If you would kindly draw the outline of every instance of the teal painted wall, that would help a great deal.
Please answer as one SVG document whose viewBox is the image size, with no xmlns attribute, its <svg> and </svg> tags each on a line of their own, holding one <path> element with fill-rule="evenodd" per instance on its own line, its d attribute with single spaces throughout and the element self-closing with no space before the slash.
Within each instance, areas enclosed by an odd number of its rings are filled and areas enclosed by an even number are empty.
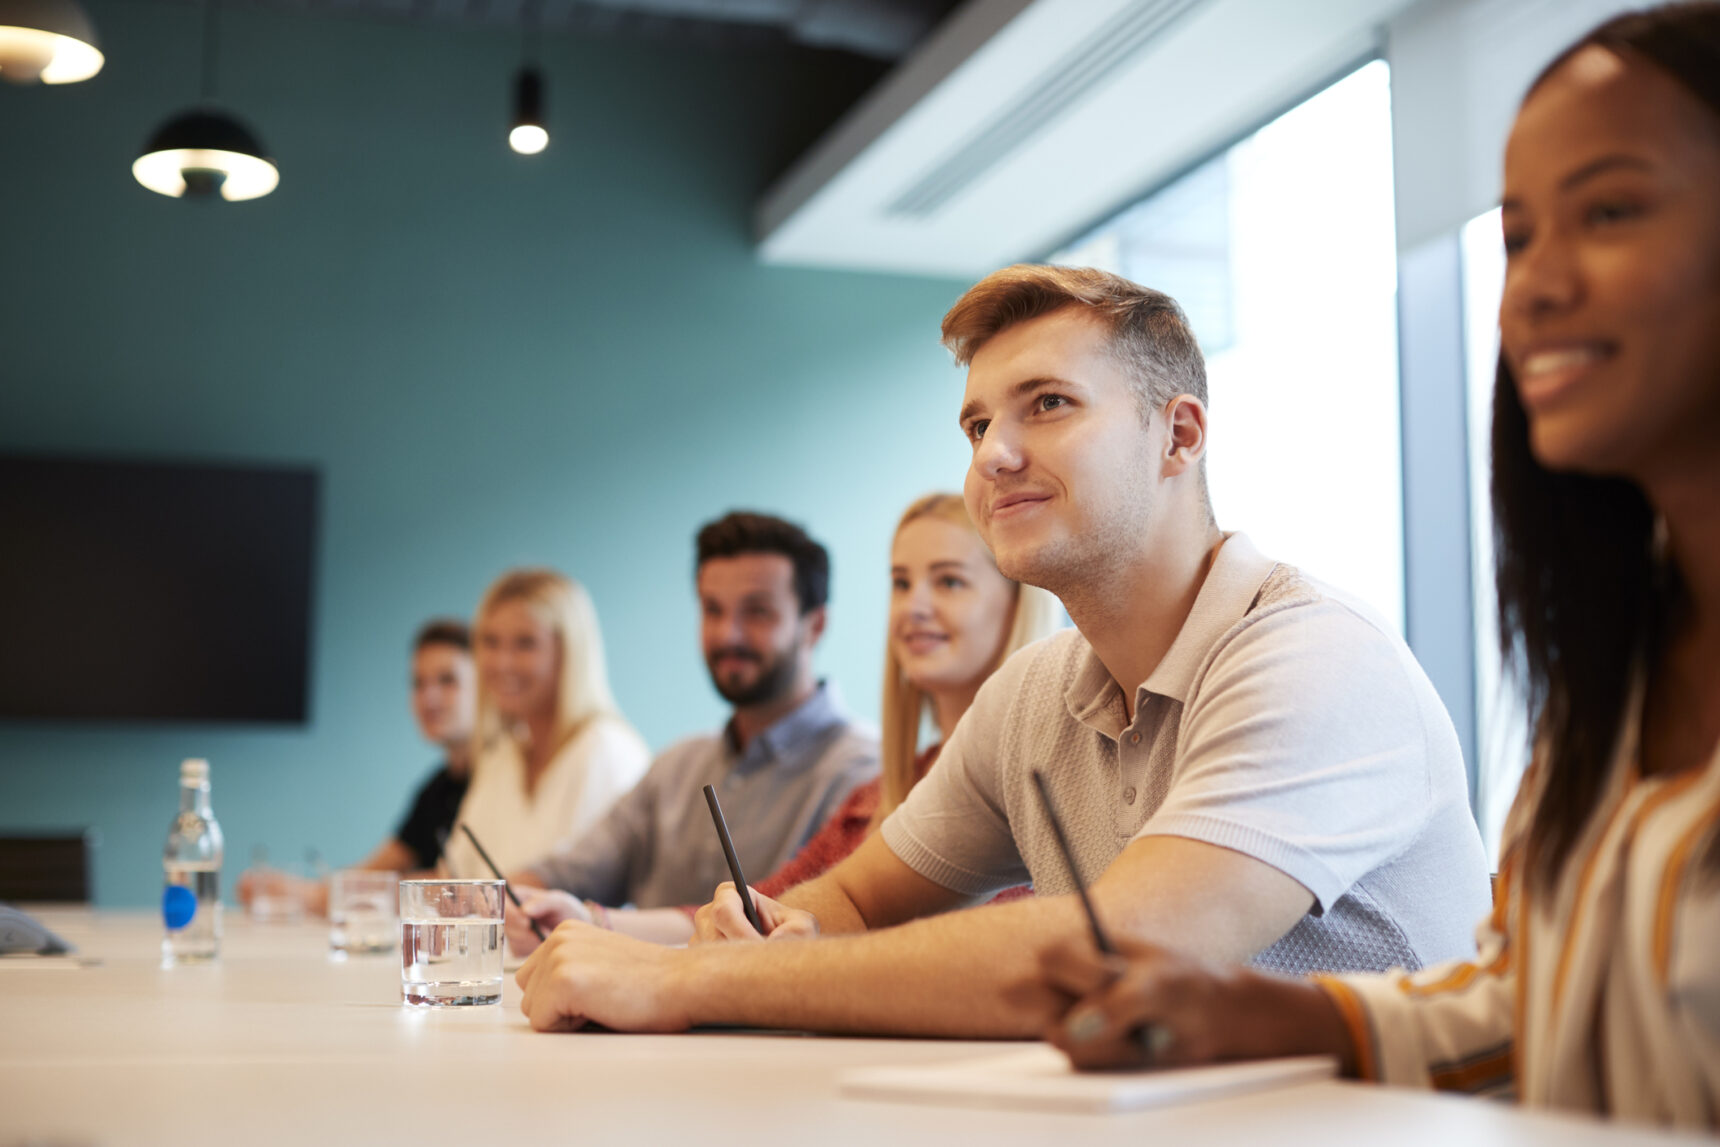
<svg viewBox="0 0 1720 1147">
<path fill-rule="evenodd" d="M 750 206 L 800 141 L 831 84 L 804 56 L 764 47 L 725 52 L 641 40 L 549 37 L 543 45 L 554 137 L 547 153 L 527 160 L 505 149 L 506 91 L 520 44 L 516 33 L 237 11 L 225 17 L 221 92 L 279 157 L 283 181 L 274 196 L 241 205 L 197 205 L 149 194 L 132 181 L 128 165 L 149 131 L 196 96 L 198 9 L 175 4 L 109 3 L 92 7 L 110 62 L 91 84 L 0 93 L 0 450 L 314 464 L 324 477 L 310 724 L 300 727 L 0 724 L 0 828 L 94 825 L 102 833 L 95 887 L 103 905 L 153 903 L 180 757 L 209 756 L 231 883 L 256 843 L 289 860 L 313 844 L 335 863 L 359 857 L 387 832 L 433 755 L 416 738 L 406 707 L 406 643 L 431 613 L 468 614 L 488 580 L 509 564 L 550 563 L 584 580 L 599 603 L 619 702 L 654 748 L 723 718 L 697 655 L 690 540 L 699 523 L 739 505 L 802 519 L 834 551 L 834 609 L 820 663 L 861 713 L 876 716 L 889 532 L 899 508 L 925 489 L 959 486 L 966 450 L 953 424 L 962 379 L 936 342 L 937 321 L 962 283 L 764 267 L 749 247 Z"/>
</svg>

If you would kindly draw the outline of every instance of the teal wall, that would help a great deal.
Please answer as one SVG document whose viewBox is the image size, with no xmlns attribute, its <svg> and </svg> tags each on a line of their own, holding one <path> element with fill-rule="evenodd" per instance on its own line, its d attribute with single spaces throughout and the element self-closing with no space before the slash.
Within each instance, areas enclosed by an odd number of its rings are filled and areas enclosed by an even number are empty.
<svg viewBox="0 0 1720 1147">
<path fill-rule="evenodd" d="M 311 720 L 305 727 L 0 724 L 0 828 L 94 825 L 102 834 L 96 882 L 99 903 L 143 906 L 159 896 L 159 850 L 176 801 L 176 763 L 187 754 L 210 757 L 231 883 L 256 843 L 290 859 L 312 844 L 335 862 L 360 856 L 386 833 L 433 756 L 415 737 L 406 706 L 406 644 L 418 621 L 434 613 L 468 614 L 488 580 L 509 564 L 550 563 L 584 580 L 598 603 L 622 708 L 655 748 L 723 718 L 698 656 L 689 565 L 696 525 L 736 505 L 774 510 L 804 521 L 834 551 L 834 608 L 821 662 L 859 712 L 876 716 L 890 525 L 911 496 L 960 483 L 966 450 L 953 424 L 962 379 L 936 341 L 937 322 L 961 283 L 764 267 L 749 247 L 750 206 L 832 98 L 831 63 L 764 46 L 729 51 L 630 39 L 549 38 L 541 49 L 551 89 L 552 147 L 531 160 L 505 149 L 506 88 L 518 57 L 518 34 L 445 25 L 395 25 L 241 10 L 224 18 L 222 93 L 280 159 L 280 190 L 251 204 L 201 205 L 154 196 L 132 181 L 128 165 L 152 127 L 194 99 L 198 9 L 180 4 L 108 3 L 92 7 L 110 62 L 96 81 L 63 89 L 0 89 L 0 450 L 312 464 L 324 475 Z"/>
</svg>

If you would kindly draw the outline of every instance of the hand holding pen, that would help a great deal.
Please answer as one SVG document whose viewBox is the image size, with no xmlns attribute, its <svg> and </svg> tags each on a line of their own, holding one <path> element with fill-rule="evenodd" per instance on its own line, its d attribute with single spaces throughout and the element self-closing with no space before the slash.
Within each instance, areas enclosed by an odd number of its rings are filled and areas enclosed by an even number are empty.
<svg viewBox="0 0 1720 1147">
<path fill-rule="evenodd" d="M 695 914 L 695 934 L 690 942 L 696 944 L 730 940 L 748 940 L 762 938 L 814 937 L 818 934 L 817 920 L 811 914 L 785 906 L 755 892 L 747 884 L 714 787 L 706 784 L 703 791 L 732 879 L 732 884 L 719 887 L 711 902 L 701 907 Z"/>
<path fill-rule="evenodd" d="M 1031 774 L 1052 833 L 1067 866 L 1089 926 L 1090 943 L 1069 940 L 1048 950 L 1041 959 L 1042 972 L 1053 987 L 1079 1001 L 1047 1037 L 1082 1067 L 1134 1067 L 1155 1065 L 1163 1059 L 1173 1041 L 1171 1028 L 1160 1022 L 1154 997 L 1141 992 L 1132 982 L 1130 958 L 1149 958 L 1166 955 L 1152 945 L 1127 942 L 1121 951 L 1103 928 L 1081 876 L 1074 854 L 1055 809 L 1043 773 L 1036 769 Z"/>
</svg>

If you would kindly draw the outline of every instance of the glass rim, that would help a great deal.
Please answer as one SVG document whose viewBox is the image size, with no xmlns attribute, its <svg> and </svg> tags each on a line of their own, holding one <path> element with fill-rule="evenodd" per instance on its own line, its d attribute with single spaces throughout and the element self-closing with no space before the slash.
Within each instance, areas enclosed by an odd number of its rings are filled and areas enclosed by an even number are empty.
<svg viewBox="0 0 1720 1147">
<path fill-rule="evenodd" d="M 402 879 L 398 882 L 403 886 L 408 885 L 491 885 L 500 886 L 506 883 L 503 878 L 427 878 L 425 879 Z"/>
</svg>

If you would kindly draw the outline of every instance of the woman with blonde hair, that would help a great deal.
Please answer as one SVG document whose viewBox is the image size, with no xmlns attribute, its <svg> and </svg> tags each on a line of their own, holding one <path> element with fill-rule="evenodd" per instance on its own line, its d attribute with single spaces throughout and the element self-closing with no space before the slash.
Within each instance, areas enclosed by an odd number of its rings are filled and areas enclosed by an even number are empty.
<svg viewBox="0 0 1720 1147">
<path fill-rule="evenodd" d="M 814 836 L 786 864 L 755 886 L 762 895 L 775 896 L 822 873 L 856 849 L 928 770 L 941 746 L 990 674 L 1017 650 L 1053 632 L 1061 623 L 1061 608 L 1052 594 L 1005 579 L 975 532 L 959 494 L 933 494 L 916 500 L 904 513 L 895 532 L 891 557 L 892 592 L 885 653 L 881 776 L 857 788 Z M 687 942 L 695 932 L 688 908 L 616 909 L 575 901 L 564 893 L 540 893 L 526 902 L 532 910 L 542 897 L 563 897 L 562 918 L 583 919 L 642 939 L 671 944 Z M 529 953 L 537 944 L 521 918 L 510 917 L 509 942 L 516 952 Z M 922 751 L 919 742 L 928 717 L 939 730 L 936 743 Z"/>
<path fill-rule="evenodd" d="M 505 873 L 539 858 L 563 838 L 584 831 L 641 778 L 649 763 L 649 748 L 619 712 L 609 686 L 601 632 L 591 599 L 580 584 L 548 568 L 509 570 L 491 586 L 480 603 L 473 628 L 478 687 L 474 766 L 471 785 L 461 806 L 457 823 L 469 827 Z M 458 830 L 449 840 L 445 861 L 456 876 L 488 876 L 487 866 Z"/>
</svg>

